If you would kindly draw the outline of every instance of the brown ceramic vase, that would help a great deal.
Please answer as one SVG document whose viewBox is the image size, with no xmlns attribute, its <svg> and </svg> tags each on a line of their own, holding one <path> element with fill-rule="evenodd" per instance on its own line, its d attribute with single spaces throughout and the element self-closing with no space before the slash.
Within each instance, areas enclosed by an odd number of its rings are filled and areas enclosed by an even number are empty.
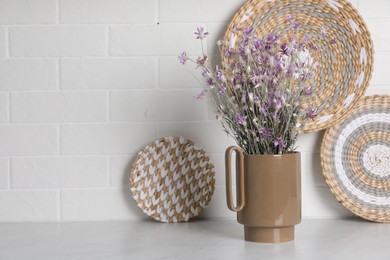
<svg viewBox="0 0 390 260">
<path fill-rule="evenodd" d="M 294 225 L 300 223 L 301 219 L 301 204 L 300 153 L 297 152 L 288 154 L 278 155 L 250 155 L 243 153 L 239 147 L 231 146 L 226 151 L 225 157 L 226 169 L 226 185 L 227 203 L 230 210 L 237 212 L 237 218 L 238 222 L 244 225 L 245 240 L 254 242 L 267 243 L 275 243 L 286 242 L 294 240 Z M 233 197 L 231 171 L 231 160 L 233 151 L 236 153 L 236 206 L 234 206 Z"/>
</svg>

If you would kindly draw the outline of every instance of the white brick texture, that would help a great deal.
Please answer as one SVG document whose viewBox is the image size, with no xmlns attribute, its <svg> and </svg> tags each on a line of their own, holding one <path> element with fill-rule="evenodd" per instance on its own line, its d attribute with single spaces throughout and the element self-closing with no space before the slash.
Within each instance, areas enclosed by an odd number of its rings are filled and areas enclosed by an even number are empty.
<svg viewBox="0 0 390 260">
<path fill-rule="evenodd" d="M 114 58 L 104 59 L 99 58 L 97 59 L 65 59 L 61 61 L 61 88 L 64 89 L 142 89 L 157 88 L 157 60 L 154 58 L 128 58 L 118 59 Z"/>
<path fill-rule="evenodd" d="M 0 191 L 0 203 L 1 207 L 0 216 L 0 222 L 31 221 L 37 222 L 46 221 L 58 221 L 58 206 L 59 200 L 57 191 Z"/>
<path fill-rule="evenodd" d="M 191 140 L 208 153 L 216 171 L 216 189 L 209 207 L 202 213 L 202 217 L 233 218 L 237 215 L 227 209 L 225 194 L 225 163 L 224 154 L 227 147 L 235 144 L 234 140 L 225 134 L 221 125 L 215 121 L 214 106 L 209 100 L 197 101 L 193 98 L 205 83 L 200 70 L 195 70 L 196 64 L 188 62 L 185 66 L 179 63 L 178 56 L 184 50 L 194 60 L 201 54 L 201 46 L 194 33 L 197 27 L 203 27 L 210 33 L 204 41 L 205 52 L 214 65 L 220 62 L 216 41 L 223 36 L 232 17 L 247 0 L 14 0 L 0 0 L 0 222 L 25 221 L 94 221 L 142 219 L 146 217 L 136 205 L 128 188 L 130 169 L 135 157 L 144 146 L 161 137 L 168 136 L 181 136 Z M 324 180 L 320 163 L 320 150 L 324 131 L 299 136 L 297 144 L 302 160 L 303 218 L 331 218 L 352 216 L 332 195 Z M 390 0 L 350 0 L 363 17 L 372 36 L 375 51 L 373 76 L 367 94 L 390 94 L 390 75 L 388 69 L 390 62 Z"/>
<path fill-rule="evenodd" d="M 67 122 L 100 122 L 106 120 L 107 114 L 106 94 L 102 92 L 39 92 L 37 93 L 15 93 L 11 95 L 11 122 L 20 123 L 44 123 Z"/>
<path fill-rule="evenodd" d="M 170 0 L 159 1 L 159 15 L 161 23 L 162 22 L 209 22 L 230 21 L 235 13 L 247 0 L 204 0 L 192 1 Z"/>
<path fill-rule="evenodd" d="M 56 76 L 57 67 L 55 61 L 51 60 L 32 60 L 20 59 L 16 60 L 10 59 L 0 60 L 0 90 L 50 90 L 57 89 L 56 80 L 57 74 Z"/>
<path fill-rule="evenodd" d="M 137 151 L 157 137 L 157 130 L 155 124 L 89 124 L 87 125 L 66 125 L 61 128 L 61 141 L 62 153 L 69 155 L 108 154 L 128 154 L 134 151 Z"/>
<path fill-rule="evenodd" d="M 6 35 L 7 31 L 6 31 L 5 27 L 0 27 L 0 58 L 6 57 L 7 53 L 7 40 Z"/>
<path fill-rule="evenodd" d="M 149 23 L 154 22 L 157 15 L 155 9 L 156 0 L 138 1 L 140 0 L 85 0 L 81 1 L 77 0 L 60 0 L 60 21 L 64 23 L 139 23 Z"/>
<path fill-rule="evenodd" d="M 16 156 L 47 155 L 51 155 L 58 154 L 59 147 L 58 140 L 58 134 L 56 126 L 45 126 L 41 125 L 37 126 L 21 125 L 0 125 L 0 156 Z"/>
<path fill-rule="evenodd" d="M 194 71 L 196 65 L 189 62 L 184 65 L 179 63 L 178 56 L 172 57 L 160 57 L 158 63 L 159 61 L 159 72 L 158 70 L 159 78 L 159 87 L 166 89 L 176 89 L 197 88 L 202 87 L 201 82 L 205 82 L 204 81 L 200 70 Z M 176 77 L 172 77 L 173 74 Z"/>
<path fill-rule="evenodd" d="M 388 68 L 389 63 L 390 65 L 390 52 L 379 52 L 375 53 L 375 65 L 374 63 L 375 68 L 373 72 L 371 83 L 373 85 L 384 85 L 389 86 L 390 84 L 390 74 Z"/>
<path fill-rule="evenodd" d="M 28 27 L 10 27 L 10 48 L 11 56 L 18 57 L 45 57 L 68 56 L 72 57 L 85 56 L 98 56 L 105 55 L 106 51 L 106 30 L 104 26 L 69 26 L 65 27 L 61 26 L 32 26 Z"/>
<path fill-rule="evenodd" d="M 302 189 L 302 215 L 307 218 L 336 218 L 341 216 L 346 217 L 350 217 L 354 215 L 343 207 L 335 198 L 332 194 L 328 187 L 316 187 L 304 185 Z"/>
<path fill-rule="evenodd" d="M 386 0 L 372 0 L 368 1 L 366 0 L 358 0 L 359 2 L 359 10 L 363 16 L 363 17 L 367 19 L 374 18 L 389 18 L 390 10 L 390 1 Z M 381 29 L 385 30 L 385 27 Z"/>
<path fill-rule="evenodd" d="M 110 54 L 114 56 L 128 56 L 151 55 L 160 56 L 169 55 L 178 55 L 185 49 L 188 54 L 199 54 L 201 51 L 200 41 L 196 41 L 193 33 L 199 24 L 162 24 L 158 25 L 138 24 L 139 25 L 121 26 L 110 26 Z"/>
<path fill-rule="evenodd" d="M 54 188 L 97 187 L 103 187 L 108 185 L 108 158 L 71 157 L 66 157 L 64 158 L 18 158 L 12 159 L 11 165 L 12 173 L 12 179 L 11 188 Z"/>
<path fill-rule="evenodd" d="M 8 95 L 3 93 L 0 93 L 0 124 L 8 122 L 8 106 L 9 108 L 8 99 Z"/>
<path fill-rule="evenodd" d="M 210 153 L 224 153 L 227 147 L 231 145 L 235 145 L 234 140 L 228 136 L 223 130 L 222 126 L 215 122 L 206 123 L 202 122 L 193 123 L 182 122 L 178 123 L 160 123 L 160 136 L 181 136 L 185 138 L 189 139 L 193 141 L 201 148 Z"/>
<path fill-rule="evenodd" d="M 376 52 L 390 52 L 390 43 L 389 45 L 390 39 L 390 34 L 386 33 L 384 33 L 384 28 L 390 28 L 390 20 L 374 20 L 370 21 L 370 19 L 367 23 L 367 26 L 372 37 L 372 39 L 374 44 L 374 48 Z"/>
<path fill-rule="evenodd" d="M 10 175 L 9 168 L 9 161 L 6 159 L 4 159 L 0 158 L 0 189 L 5 189 L 9 188 L 9 173 Z"/>
<path fill-rule="evenodd" d="M 2 0 L 0 6 L 0 24 L 45 24 L 54 23 L 56 20 L 56 1 L 50 0 Z"/>
<path fill-rule="evenodd" d="M 110 186 L 113 187 L 128 187 L 131 167 L 134 162 L 136 155 L 123 155 L 121 156 L 114 156 L 110 157 Z"/>
<path fill-rule="evenodd" d="M 305 175 L 305 181 L 304 185 L 315 186 L 322 186 L 326 187 L 327 185 L 324 178 L 321 166 L 321 158 L 320 153 L 309 153 L 305 154 L 302 154 L 303 159 L 302 160 L 302 174 Z"/>
<path fill-rule="evenodd" d="M 201 90 L 177 90 L 175 91 L 148 91 L 114 92 L 110 98 L 110 120 L 113 121 L 197 121 L 206 119 L 206 107 L 204 102 L 196 102 L 193 97 Z"/>
</svg>

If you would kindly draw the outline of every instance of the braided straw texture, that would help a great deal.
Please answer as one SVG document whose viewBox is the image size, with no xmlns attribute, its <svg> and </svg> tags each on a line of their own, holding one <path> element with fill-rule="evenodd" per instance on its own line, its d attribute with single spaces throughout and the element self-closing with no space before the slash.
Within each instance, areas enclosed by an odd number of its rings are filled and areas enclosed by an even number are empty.
<svg viewBox="0 0 390 260">
<path fill-rule="evenodd" d="M 354 214 L 368 220 L 379 222 L 390 222 L 390 95 L 375 95 L 363 99 L 359 101 L 347 120 L 327 130 L 322 143 L 321 152 L 321 161 L 324 177 L 331 191 L 339 202 Z"/>
<path fill-rule="evenodd" d="M 146 146 L 137 156 L 131 170 L 129 187 L 138 206 L 147 215 L 158 221 L 165 222 L 184 222 L 198 215 L 209 203 L 212 197 L 215 186 L 215 178 L 214 167 L 209 158 L 203 150 L 197 148 L 192 141 L 187 140 L 181 137 L 165 137 Z"/>
<path fill-rule="evenodd" d="M 287 15 L 294 15 L 296 21 L 302 22 L 298 33 L 299 37 L 307 36 L 311 37 L 314 44 L 320 51 L 312 56 L 319 64 L 314 81 L 313 88 L 314 92 L 313 96 L 305 101 L 302 107 L 306 108 L 312 103 L 318 110 L 318 115 L 315 120 L 307 123 L 303 129 L 304 133 L 318 131 L 329 127 L 346 117 L 356 102 L 364 95 L 372 75 L 374 51 L 370 34 L 364 21 L 355 8 L 347 0 L 249 0 L 236 14 L 230 23 L 224 37 L 229 43 L 230 47 L 235 49 L 239 46 L 242 32 L 236 28 L 244 28 L 248 26 L 253 26 L 255 35 L 261 38 L 270 33 L 277 33 L 283 42 L 289 41 L 289 35 Z M 321 28 L 327 28 L 328 34 L 327 41 L 321 34 Z M 330 39 L 336 40 L 335 44 L 328 43 Z"/>
</svg>

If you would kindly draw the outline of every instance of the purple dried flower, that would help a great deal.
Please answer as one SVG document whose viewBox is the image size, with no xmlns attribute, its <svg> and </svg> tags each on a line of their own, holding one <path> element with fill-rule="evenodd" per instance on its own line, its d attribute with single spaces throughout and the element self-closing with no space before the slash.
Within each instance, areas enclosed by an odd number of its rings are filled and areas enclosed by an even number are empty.
<svg viewBox="0 0 390 260">
<path fill-rule="evenodd" d="M 306 111 L 306 115 L 311 119 L 314 120 L 314 119 L 318 114 L 316 109 L 312 106 L 308 107 Z"/>
<path fill-rule="evenodd" d="M 274 119 L 278 118 L 277 117 L 277 111 L 273 111 L 272 113 L 271 111 L 271 117 Z"/>
<path fill-rule="evenodd" d="M 273 106 L 275 110 L 278 110 L 282 108 L 283 106 L 282 100 L 278 98 L 273 98 L 270 103 L 272 103 Z"/>
<path fill-rule="evenodd" d="M 295 19 L 294 15 L 287 15 L 286 20 L 287 18 L 287 21 L 291 22 L 295 20 Z"/>
<path fill-rule="evenodd" d="M 189 58 L 188 57 L 186 52 L 185 51 L 183 52 L 178 56 L 179 60 L 180 63 L 184 65 Z"/>
<path fill-rule="evenodd" d="M 316 51 L 317 51 L 317 47 L 311 42 L 308 42 L 308 45 L 311 50 Z"/>
<path fill-rule="evenodd" d="M 293 25 L 294 30 L 295 29 L 297 29 L 301 26 L 301 22 L 295 22 Z"/>
<path fill-rule="evenodd" d="M 193 33 L 197 35 L 196 39 L 198 39 L 203 40 L 209 33 L 203 30 L 205 29 L 203 27 L 199 27 L 198 29 L 197 27 L 197 32 Z"/>
<path fill-rule="evenodd" d="M 298 42 L 297 41 L 295 45 L 296 49 L 301 50 L 303 50 L 304 46 L 304 43 L 299 41 Z"/>
<path fill-rule="evenodd" d="M 207 56 L 205 55 L 202 57 L 198 57 L 196 61 L 197 65 L 197 67 L 195 68 L 201 67 L 205 67 L 207 59 Z"/>
<path fill-rule="evenodd" d="M 258 96 L 254 96 L 254 103 L 258 105 L 260 105 L 260 100 Z"/>
<path fill-rule="evenodd" d="M 246 125 L 246 119 L 247 117 L 243 115 L 239 112 L 236 112 L 235 117 L 237 123 L 242 125 Z"/>
<path fill-rule="evenodd" d="M 283 43 L 281 46 L 281 52 L 286 55 L 290 55 L 295 51 L 295 47 L 292 45 L 286 44 L 288 43 Z"/>
<path fill-rule="evenodd" d="M 253 30 L 253 26 L 247 26 L 246 28 L 245 26 L 243 33 L 244 37 L 246 36 L 250 36 L 249 35 Z"/>
<path fill-rule="evenodd" d="M 264 115 L 266 116 L 267 114 L 267 108 L 265 104 L 261 104 L 259 107 L 259 112 Z"/>
<path fill-rule="evenodd" d="M 206 78 L 208 78 L 210 76 L 210 72 L 209 72 L 208 68 L 204 68 L 204 70 L 203 70 L 201 75 Z"/>
<path fill-rule="evenodd" d="M 208 86 L 209 84 L 210 89 L 213 89 L 215 87 L 215 83 L 213 79 L 212 78 L 208 78 L 207 81 Z"/>
<path fill-rule="evenodd" d="M 234 77 L 233 82 L 235 85 L 240 84 L 244 83 L 243 82 L 243 78 L 242 74 L 236 74 Z"/>
<path fill-rule="evenodd" d="M 260 134 L 264 137 L 270 137 L 272 133 L 269 129 L 263 127 L 263 128 L 260 129 Z"/>
<path fill-rule="evenodd" d="M 268 34 L 266 38 L 268 43 L 271 44 L 273 44 L 279 40 L 279 36 L 275 34 L 271 33 L 269 34 Z"/>
<path fill-rule="evenodd" d="M 218 94 L 221 95 L 225 94 L 227 89 L 225 85 L 222 85 L 219 89 Z"/>
<path fill-rule="evenodd" d="M 279 148 L 280 149 L 284 148 L 286 145 L 282 138 L 283 137 L 279 137 L 275 139 L 273 143 L 274 143 L 274 146 Z"/>
<path fill-rule="evenodd" d="M 261 39 L 256 39 L 254 43 L 254 47 L 257 49 L 259 49 L 261 47 L 266 47 L 267 45 L 267 43 Z"/>
<path fill-rule="evenodd" d="M 228 48 L 225 52 L 225 54 L 224 54 L 227 59 L 228 57 L 228 59 L 232 58 L 233 53 L 233 49 L 232 48 Z"/>
<path fill-rule="evenodd" d="M 218 67 L 218 66 L 217 64 L 215 71 L 216 76 L 217 80 L 222 81 L 223 77 L 223 73 Z"/>
<path fill-rule="evenodd" d="M 271 33 L 260 39 L 254 33 L 254 27 L 236 28 L 235 35 L 242 35 L 242 39 L 235 49 L 231 48 L 229 40 L 220 40 L 218 45 L 224 59 L 219 67 L 213 67 L 203 51 L 204 40 L 200 42 L 202 46 L 202 55 L 197 59 L 190 59 L 185 52 L 179 56 L 179 60 L 183 65 L 188 60 L 194 63 L 201 70 L 206 86 L 204 90 L 195 96 L 196 99 L 205 99 L 208 91 L 216 104 L 216 120 L 223 121 L 224 129 L 228 134 L 237 137 L 238 144 L 249 154 L 256 153 L 276 153 L 281 154 L 292 150 L 295 140 L 296 122 L 305 123 L 319 114 L 315 108 L 306 106 L 302 109 L 302 104 L 315 90 L 310 80 L 316 75 L 314 70 L 317 65 L 314 59 L 310 54 L 318 48 L 311 41 L 318 39 L 304 35 L 298 39 L 297 32 L 307 23 L 301 23 L 291 14 L 285 18 L 291 32 L 284 35 L 289 35 L 285 42 L 281 42 L 278 34 Z M 196 33 L 197 39 L 203 40 L 208 34 L 201 26 Z M 324 42 L 330 45 L 336 43 L 329 37 Z M 320 28 L 317 29 L 318 35 L 311 35 L 319 38 Z M 327 34 L 326 28 L 320 32 Z"/>
<path fill-rule="evenodd" d="M 194 96 L 194 98 L 197 100 L 203 100 L 205 97 L 207 92 L 208 91 L 204 89 L 199 93 Z"/>
<path fill-rule="evenodd" d="M 330 39 L 330 44 L 336 44 L 337 43 L 336 39 L 332 39 L 331 41 Z"/>
<path fill-rule="evenodd" d="M 303 93 L 304 95 L 309 96 L 313 94 L 313 90 L 310 86 L 306 86 L 305 88 L 304 86 Z"/>
</svg>

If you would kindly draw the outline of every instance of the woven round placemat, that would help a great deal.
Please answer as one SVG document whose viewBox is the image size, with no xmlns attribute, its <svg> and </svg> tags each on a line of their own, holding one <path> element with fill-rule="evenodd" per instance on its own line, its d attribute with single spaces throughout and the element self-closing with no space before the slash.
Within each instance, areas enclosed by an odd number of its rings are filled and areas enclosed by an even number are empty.
<svg viewBox="0 0 390 260">
<path fill-rule="evenodd" d="M 318 115 L 315 120 L 307 123 L 302 130 L 306 133 L 325 129 L 336 123 L 347 115 L 354 105 L 364 94 L 372 74 L 374 53 L 372 40 L 366 25 L 356 9 L 347 0 L 249 0 L 236 14 L 231 21 L 225 34 L 225 38 L 229 43 L 231 48 L 236 49 L 241 41 L 243 28 L 253 25 L 253 33 L 258 37 L 263 38 L 270 33 L 278 34 L 283 42 L 289 41 L 291 30 L 288 30 L 289 23 L 287 19 L 288 14 L 294 16 L 296 21 L 301 23 L 298 33 L 298 37 L 308 36 L 319 51 L 312 56 L 319 64 L 314 80 L 313 88 L 314 92 L 312 96 L 304 102 L 303 107 L 306 108 L 312 104 L 318 109 Z M 325 28 L 327 32 L 327 38 L 323 37 Z"/>
<path fill-rule="evenodd" d="M 165 222 L 184 222 L 200 214 L 204 208 L 208 205 L 212 197 L 215 186 L 215 179 L 214 166 L 210 161 L 204 150 L 200 149 L 191 141 L 181 137 L 164 137 L 146 146 L 137 156 L 132 166 L 130 174 L 130 182 L 129 187 L 136 202 L 138 207 L 142 209 L 144 213 L 158 221 Z"/>
<path fill-rule="evenodd" d="M 356 106 L 347 119 L 341 123 L 327 130 L 322 143 L 321 152 L 321 162 L 324 176 L 331 191 L 340 203 L 353 213 L 365 219 L 377 222 L 390 222 L 390 95 L 382 96 L 377 95 L 364 98 L 358 102 Z"/>
</svg>

